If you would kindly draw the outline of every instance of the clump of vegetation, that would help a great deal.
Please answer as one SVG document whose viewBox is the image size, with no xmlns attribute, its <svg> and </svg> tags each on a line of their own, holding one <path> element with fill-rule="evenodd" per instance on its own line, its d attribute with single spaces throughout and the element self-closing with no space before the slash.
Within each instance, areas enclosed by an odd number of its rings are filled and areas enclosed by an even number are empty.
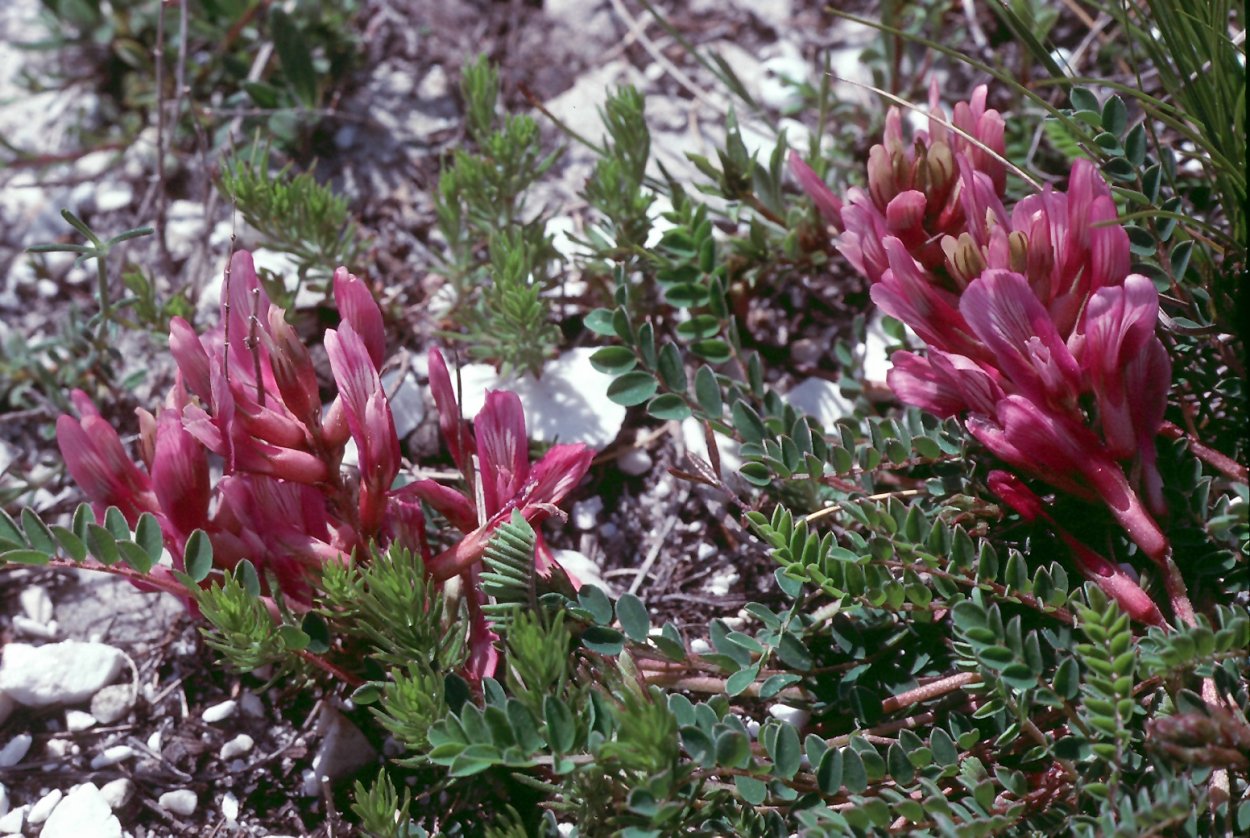
<svg viewBox="0 0 1250 838">
<path fill-rule="evenodd" d="M 1004 4 L 999 21 L 1046 84 L 1025 85 L 1007 68 L 973 65 L 991 79 L 952 104 L 932 85 L 927 128 L 908 133 L 898 108 L 885 109 L 881 139 L 847 172 L 841 148 L 802 157 L 779 136 L 766 160 L 749 153 L 732 113 L 717 157 L 692 159 L 704 181 L 686 185 L 653 170 L 644 96 L 629 86 L 607 95 L 598 160 L 582 194 L 593 213 L 577 266 L 604 295 L 582 320 L 611 399 L 656 422 L 694 420 L 709 440 L 709 460 L 692 457 L 673 473 L 723 501 L 775 565 L 771 589 L 695 637 L 630 592 L 614 596 L 562 569 L 541 528 L 591 470 L 591 450 L 567 439 L 531 464 L 522 400 L 494 391 L 470 421 L 441 352 L 427 356 L 439 427 L 454 473 L 409 475 L 381 374 L 387 357 L 382 314 L 365 284 L 341 268 L 330 280 L 341 323 L 322 337 L 337 395 L 325 408 L 310 351 L 266 293 L 244 251 L 233 256 L 217 331 L 172 320 L 169 346 L 181 375 L 157 415 L 143 414 L 137 459 L 89 399 L 76 392 L 56 428 L 68 469 L 89 499 L 66 525 L 50 525 L 31 510 L 0 515 L 0 561 L 98 568 L 180 595 L 204 617 L 204 635 L 225 665 L 323 685 L 365 707 L 399 754 L 356 790 L 353 812 L 367 834 L 609 835 L 1222 834 L 1250 827 L 1248 495 L 1241 335 L 1228 320 L 1244 289 L 1227 279 L 1245 268 L 1244 171 L 1229 154 L 1244 145 L 1244 44 L 1228 35 L 1229 9 L 1187 14 L 1165 2 L 1106 11 L 1154 72 L 1137 88 L 1061 76 L 1033 4 Z M 445 334 L 474 357 L 537 372 L 560 342 L 544 296 L 563 268 L 525 191 L 554 164 L 531 117 L 497 115 L 498 76 L 481 60 L 463 73 L 468 139 L 444 169 L 435 201 L 452 301 Z M 832 267 L 862 279 L 893 343 L 888 391 L 870 399 L 849 351 L 835 352 L 851 409 L 830 427 L 784 401 L 747 312 L 775 287 L 814 288 Z M 353 252 L 344 208 L 310 180 L 271 175 L 254 160 L 224 177 L 255 228 L 311 265 Z M 879 23 L 894 83 L 909 50 L 953 52 L 925 35 L 930 16 Z M 1053 153 L 1017 160 L 1013 137 L 1044 135 Z M 729 474 L 716 439 L 735 443 L 742 464 Z M 100 328 L 116 320 L 102 278 Z"/>
</svg>

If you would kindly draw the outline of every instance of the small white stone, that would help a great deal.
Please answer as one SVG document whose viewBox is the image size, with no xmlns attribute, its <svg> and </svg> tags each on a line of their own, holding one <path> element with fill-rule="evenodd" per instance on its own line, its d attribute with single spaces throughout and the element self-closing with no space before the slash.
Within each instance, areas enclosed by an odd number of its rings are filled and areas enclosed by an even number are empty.
<svg viewBox="0 0 1250 838">
<path fill-rule="evenodd" d="M 7 787 L 2 783 L 0 783 L 0 816 L 6 815 L 9 812 L 10 806 L 9 796 Z"/>
<path fill-rule="evenodd" d="M 231 699 L 212 706 L 205 709 L 201 715 L 203 721 L 210 724 L 220 722 L 233 716 L 237 710 L 238 706 L 237 702 Z"/>
<path fill-rule="evenodd" d="M 761 724 L 756 720 L 750 719 L 745 722 L 745 728 L 752 738 L 757 738 Z"/>
<path fill-rule="evenodd" d="M 90 764 L 92 769 L 97 769 L 117 764 L 131 758 L 135 755 L 135 751 L 131 746 L 125 745 L 118 745 L 107 748 L 91 760 Z"/>
<path fill-rule="evenodd" d="M 382 375 L 381 382 L 394 418 L 396 433 L 399 439 L 403 440 L 416 429 L 424 416 L 425 408 L 423 389 L 419 385 L 416 377 L 411 371 L 400 381 L 398 377 L 398 370 L 391 370 Z"/>
<path fill-rule="evenodd" d="M 0 816 L 0 833 L 8 835 L 13 834 L 20 835 L 25 821 L 26 815 L 30 808 L 29 803 L 10 811 L 3 816 Z"/>
<path fill-rule="evenodd" d="M 701 542 L 696 549 L 696 556 L 699 561 L 705 561 L 711 558 L 717 554 L 719 548 L 713 544 L 705 542 Z"/>
<path fill-rule="evenodd" d="M 626 474 L 633 476 L 640 476 L 648 472 L 652 468 L 653 462 L 648 452 L 640 448 L 631 448 L 622 454 L 617 461 L 618 467 Z"/>
<path fill-rule="evenodd" d="M 852 403 L 842 396 L 837 384 L 825 379 L 812 377 L 803 381 L 791 389 L 783 398 L 789 404 L 818 421 L 824 428 L 829 429 L 840 419 L 851 414 L 854 408 Z"/>
<path fill-rule="evenodd" d="M 51 640 L 56 638 L 55 626 L 33 620 L 23 615 L 18 615 L 12 618 L 13 628 L 19 633 L 26 636 L 44 640 Z"/>
<path fill-rule="evenodd" d="M 604 502 L 598 495 L 572 504 L 572 523 L 578 530 L 587 531 L 595 529 L 598 522 L 598 515 L 603 511 Z"/>
<path fill-rule="evenodd" d="M 794 726 L 800 730 L 805 726 L 810 719 L 810 712 L 806 710 L 781 703 L 772 705 L 768 708 L 768 712 L 775 718 L 781 721 L 786 722 Z"/>
<path fill-rule="evenodd" d="M 231 792 L 226 792 L 223 796 L 221 803 L 221 810 L 223 815 L 228 822 L 232 823 L 238 821 L 239 809 L 239 801 L 236 795 Z"/>
<path fill-rule="evenodd" d="M 33 742 L 33 737 L 26 733 L 21 733 L 14 736 L 0 751 L 0 768 L 12 767 L 20 762 L 28 753 Z"/>
<path fill-rule="evenodd" d="M 65 794 L 59 789 L 55 789 L 45 795 L 33 805 L 27 816 L 27 822 L 36 825 L 45 823 Z"/>
<path fill-rule="evenodd" d="M 702 638 L 694 638 L 690 643 L 690 649 L 693 654 L 700 655 L 705 655 L 713 652 L 713 648 L 708 641 Z"/>
<path fill-rule="evenodd" d="M 223 760 L 229 760 L 244 755 L 251 751 L 254 745 L 254 740 L 248 734 L 242 733 L 222 745 L 220 752 L 220 758 Z"/>
<path fill-rule="evenodd" d="M 66 727 L 69 732 L 79 732 L 89 729 L 98 723 L 97 719 L 89 713 L 78 710 L 68 710 L 66 713 Z"/>
<path fill-rule="evenodd" d="M 95 195 L 95 203 L 96 211 L 100 213 L 112 212 L 128 207 L 134 199 L 133 187 L 125 183 L 112 183 L 99 189 Z"/>
<path fill-rule="evenodd" d="M 23 589 L 19 595 L 19 601 L 24 612 L 31 620 L 41 623 L 47 623 L 53 617 L 53 604 L 47 590 L 41 586 L 33 585 Z"/>
<path fill-rule="evenodd" d="M 728 594 L 730 589 L 739 579 L 739 575 L 735 568 L 730 567 L 715 573 L 709 581 L 707 591 L 714 596 L 723 596 Z"/>
<path fill-rule="evenodd" d="M 101 724 L 109 725 L 122 719 L 129 713 L 135 701 L 136 696 L 134 687 L 130 684 L 119 684 L 105 687 L 100 690 L 92 697 L 91 706 L 91 712 Z"/>
<path fill-rule="evenodd" d="M 188 816 L 195 812 L 198 803 L 198 799 L 194 791 L 187 789 L 179 789 L 161 794 L 157 802 L 161 808 L 179 815 Z"/>
<path fill-rule="evenodd" d="M 50 760 L 62 759 L 77 752 L 74 743 L 66 739 L 55 738 L 48 740 L 45 746 L 45 756 Z"/>
<path fill-rule="evenodd" d="M 245 691 L 240 694 L 238 699 L 239 705 L 245 715 L 255 718 L 260 718 L 264 717 L 265 713 L 263 704 L 257 695 L 249 691 Z"/>
<path fill-rule="evenodd" d="M 59 293 L 60 289 L 56 282 L 47 278 L 36 281 L 36 293 L 40 296 L 46 299 L 54 299 Z"/>
<path fill-rule="evenodd" d="M 159 754 L 161 750 L 163 738 L 162 731 L 158 730 L 150 735 L 146 741 L 146 746 L 151 752 Z"/>
<path fill-rule="evenodd" d="M 114 811 L 126 805 L 134 794 L 135 786 L 132 780 L 123 777 L 112 781 L 100 788 L 100 794 Z"/>
<path fill-rule="evenodd" d="M 609 592 L 613 589 L 602 577 L 602 569 L 587 556 L 579 551 L 566 549 L 555 549 L 552 553 L 558 565 L 568 574 L 578 580 L 583 584 L 592 584 L 601 589 Z"/>
<path fill-rule="evenodd" d="M 40 833 L 41 838 L 83 838 L 87 836 L 94 838 L 121 838 L 122 832 L 120 823 L 99 789 L 93 783 L 85 783 L 73 789 L 55 809 Z"/>
<path fill-rule="evenodd" d="M 16 701 L 29 706 L 42 706 L 79 703 L 86 700 L 116 677 L 125 662 L 120 650 L 104 644 L 68 640 L 38 647 L 22 643 L 11 643 L 4 647 L 3 659 L 0 663 L 0 688 Z"/>
</svg>

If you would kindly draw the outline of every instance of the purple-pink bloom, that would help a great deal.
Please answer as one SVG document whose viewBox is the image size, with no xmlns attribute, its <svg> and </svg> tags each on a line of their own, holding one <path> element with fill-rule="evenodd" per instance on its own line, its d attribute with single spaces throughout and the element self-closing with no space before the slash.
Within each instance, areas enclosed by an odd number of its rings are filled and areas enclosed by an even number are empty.
<svg viewBox="0 0 1250 838">
<path fill-rule="evenodd" d="M 970 415 L 965 422 L 969 432 L 1001 459 L 1021 472 L 1031 475 L 1074 497 L 1090 501 L 1101 501 L 1146 555 L 1156 562 L 1164 562 L 1168 552 L 1168 541 L 1129 483 L 1121 467 L 1107 452 L 1100 439 L 1090 430 L 1071 416 L 1052 413 L 1020 395 L 1008 395 L 999 402 L 994 416 Z"/>
<path fill-rule="evenodd" d="M 1171 360 L 1155 332 L 1158 309 L 1158 294 L 1152 282 L 1144 276 L 1131 274 L 1122 285 L 1102 288 L 1089 299 L 1081 330 L 1073 336 L 1072 342 L 1094 396 L 1102 434 L 1111 455 L 1122 460 L 1136 457 L 1144 492 L 1152 509 L 1159 515 L 1165 511 L 1161 483 L 1156 464 L 1155 437 L 1163 423 L 1171 377 Z"/>
<path fill-rule="evenodd" d="M 1061 411 L 1074 410 L 1081 388 L 1081 372 L 1075 360 L 1050 318 L 1049 314 L 1037 299 L 1023 277 L 1010 271 L 989 269 L 970 284 L 959 300 L 959 309 L 968 326 L 987 349 L 995 365 L 1013 385 L 1012 389 L 1038 404 L 1048 404 Z"/>
<path fill-rule="evenodd" d="M 810 197 L 826 223 L 841 233 L 844 228 L 841 216 L 842 203 L 823 180 L 802 158 L 795 150 L 791 150 L 788 157 L 788 164 L 802 190 Z"/>
</svg>

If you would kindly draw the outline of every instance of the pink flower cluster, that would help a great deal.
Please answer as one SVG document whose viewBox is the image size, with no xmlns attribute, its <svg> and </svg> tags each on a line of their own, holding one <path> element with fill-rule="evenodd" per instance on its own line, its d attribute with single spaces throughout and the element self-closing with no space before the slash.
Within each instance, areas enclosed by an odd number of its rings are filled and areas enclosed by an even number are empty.
<svg viewBox="0 0 1250 838">
<path fill-rule="evenodd" d="M 266 582 L 272 577 L 289 603 L 311 603 L 316 570 L 321 563 L 369 555 L 370 547 L 397 543 L 420 553 L 436 582 L 462 575 L 472 621 L 470 674 L 480 677 L 494 672 L 493 637 L 481 616 L 482 595 L 475 579 L 489 534 L 517 508 L 532 522 L 551 512 L 587 471 L 592 453 L 582 445 L 559 445 L 531 469 L 522 406 L 513 392 L 490 393 L 476 421 L 476 457 L 470 457 L 474 432 L 459 418 L 446 367 L 437 349 L 430 352 L 431 380 L 450 450 L 469 481 L 469 495 L 427 480 L 393 489 L 400 467 L 400 443 L 379 374 L 386 354 L 382 315 L 368 288 L 343 267 L 334 272 L 333 291 L 342 320 L 323 340 L 339 396 L 324 410 L 312 358 L 279 307 L 273 305 L 258 281 L 250 254 L 238 251 L 232 258 L 218 327 L 201 336 L 181 317 L 171 321 L 170 348 L 178 369 L 175 383 L 157 415 L 139 410 L 141 467 L 130 460 L 118 435 L 83 392 L 72 394 L 80 418 L 61 416 L 57 424 L 58 442 L 70 474 L 97 507 L 118 507 L 132 526 L 145 511 L 157 517 L 177 570 L 190 533 L 201 529 L 212 543 L 215 567 L 229 569 L 249 559 Z M 433 555 L 426 537 L 422 500 L 442 512 L 466 535 L 444 554 Z M 157 587 L 178 590 L 169 568 L 156 567 L 146 580 Z M 343 460 L 349 439 L 356 445 L 358 468 L 344 469 Z M 475 509 L 473 486 L 481 484 L 485 509 Z M 540 568 L 550 570 L 550 553 L 540 556 Z"/>
<path fill-rule="evenodd" d="M 838 235 L 837 247 L 872 284 L 871 297 L 883 311 L 907 324 L 928 346 L 927 354 L 896 352 L 888 382 L 903 401 L 943 416 L 962 416 L 970 433 L 1019 475 L 1035 478 L 1070 496 L 1103 504 L 1145 554 L 1168 570 L 1171 549 L 1155 518 L 1166 512 L 1154 441 L 1163 421 L 1171 372 L 1169 357 L 1155 332 L 1159 297 L 1150 279 L 1130 272 L 1129 242 L 1108 187 L 1092 164 L 1082 159 L 1073 164 L 1066 192 L 1047 188 L 1005 209 L 1004 119 L 986 105 L 986 87 L 956 107 L 950 129 L 932 93 L 930 128 L 904 143 L 898 110 L 888 116 L 884 142 L 870 151 L 867 190 L 853 189 L 840 201 L 803 161 L 792 154 L 791 169 Z M 1163 619 L 1151 601 L 1119 567 L 1095 554 L 1058 526 L 1019 477 L 1002 472 L 991 477 L 991 489 L 1026 518 L 1046 520 L 1072 548 L 1081 569 L 1138 619 L 1155 624 Z"/>
</svg>

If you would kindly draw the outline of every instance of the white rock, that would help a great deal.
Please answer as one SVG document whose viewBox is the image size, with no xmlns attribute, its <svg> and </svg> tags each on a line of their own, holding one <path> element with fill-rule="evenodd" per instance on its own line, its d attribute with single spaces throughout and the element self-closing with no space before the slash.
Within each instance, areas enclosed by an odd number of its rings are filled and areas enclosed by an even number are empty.
<svg viewBox="0 0 1250 838">
<path fill-rule="evenodd" d="M 0 816 L 6 815 L 10 809 L 10 804 L 8 790 L 6 786 L 2 783 L 0 783 Z"/>
<path fill-rule="evenodd" d="M 248 734 L 242 733 L 225 743 L 220 750 L 220 758 L 223 760 L 229 760 L 247 753 L 251 751 L 254 745 L 254 740 Z"/>
<path fill-rule="evenodd" d="M 73 789 L 55 809 L 40 833 L 41 838 L 122 838 L 121 825 L 101 791 L 93 783 L 85 783 Z"/>
<path fill-rule="evenodd" d="M 220 722 L 233 716 L 237 710 L 238 705 L 236 701 L 231 699 L 209 707 L 202 712 L 201 716 L 204 721 L 210 724 Z"/>
<path fill-rule="evenodd" d="M 571 261 L 587 258 L 590 254 L 590 250 L 578 239 L 584 239 L 585 235 L 578 232 L 575 220 L 570 216 L 564 215 L 551 218 L 547 221 L 545 230 L 546 234 L 552 238 L 552 247 L 567 260 Z"/>
<path fill-rule="evenodd" d="M 197 809 L 198 799 L 194 791 L 187 789 L 179 789 L 159 795 L 158 804 L 161 808 L 182 816 L 189 816 Z"/>
<path fill-rule="evenodd" d="M 735 568 L 730 567 L 717 572 L 711 578 L 708 583 L 708 592 L 714 596 L 723 596 L 728 594 L 730 589 L 739 579 L 739 575 Z"/>
<path fill-rule="evenodd" d="M 576 550 L 562 549 L 552 550 L 556 561 L 565 572 L 579 581 L 583 584 L 591 584 L 610 593 L 612 589 L 611 585 L 602 578 L 602 570 L 597 564 L 584 554 Z"/>
<path fill-rule="evenodd" d="M 160 753 L 163 740 L 162 731 L 158 730 L 152 733 L 148 738 L 145 743 L 148 749 L 154 753 Z"/>
<path fill-rule="evenodd" d="M 711 463 L 702 423 L 691 416 L 681 422 L 682 437 L 686 448 L 689 453 L 700 458 L 706 462 Z M 714 438 L 722 469 L 722 476 L 738 471 L 743 463 L 739 451 L 738 443 L 730 437 L 716 432 Z"/>
<path fill-rule="evenodd" d="M 240 707 L 245 715 L 255 718 L 260 718 L 264 717 L 265 713 L 263 704 L 258 696 L 249 691 L 243 691 L 239 696 L 238 700 Z"/>
<path fill-rule="evenodd" d="M 596 348 L 583 347 L 570 350 L 545 365 L 542 378 L 537 381 L 527 373 L 500 378 L 492 366 L 481 364 L 469 364 L 461 368 L 463 415 L 474 417 L 484 404 L 487 389 L 515 391 L 525 408 L 527 431 L 531 439 L 547 442 L 583 443 L 600 449 L 616 439 L 627 409 L 608 400 L 605 394 L 612 378 L 595 370 L 588 361 Z M 452 370 L 453 386 L 456 373 Z"/>
<path fill-rule="evenodd" d="M 48 623 L 53 617 L 53 604 L 47 591 L 43 586 L 33 585 L 23 589 L 19 595 L 19 601 L 24 612 L 29 619 L 40 623 Z"/>
<path fill-rule="evenodd" d="M 304 776 L 303 793 L 312 797 L 319 793 L 321 778 L 337 779 L 348 775 L 365 766 L 377 761 L 377 752 L 357 727 L 336 709 L 325 703 L 322 707 L 318 722 L 318 730 L 323 736 L 312 763 L 311 777 Z"/>
<path fill-rule="evenodd" d="M 135 751 L 131 746 L 125 745 L 117 745 L 105 749 L 91 760 L 90 764 L 93 769 L 97 769 L 114 765 L 129 759 L 135 755 Z"/>
<path fill-rule="evenodd" d="M 701 542 L 696 549 L 696 558 L 700 561 L 705 561 L 710 559 L 718 553 L 719 549 L 716 545 L 706 542 Z"/>
<path fill-rule="evenodd" d="M 16 701 L 27 706 L 45 706 L 83 702 L 115 678 L 122 669 L 124 658 L 122 651 L 104 644 L 68 640 L 38 647 L 20 643 L 11 643 L 4 647 L 3 659 L 0 663 L 0 689 Z"/>
<path fill-rule="evenodd" d="M 133 706 L 136 698 L 135 688 L 130 684 L 119 684 L 105 687 L 100 690 L 92 697 L 91 706 L 91 714 L 102 724 L 108 725 L 120 720 L 128 714 Z"/>
<path fill-rule="evenodd" d="M 175 258 L 184 259 L 191 255 L 206 232 L 208 226 L 205 218 L 203 205 L 189 200 L 178 200 L 171 203 L 167 212 L 165 233 L 170 252 Z"/>
<path fill-rule="evenodd" d="M 842 396 L 837 384 L 822 378 L 812 377 L 799 383 L 783 396 L 784 400 L 799 410 L 815 419 L 827 430 L 833 427 L 836 421 L 853 413 L 854 408 L 852 403 Z"/>
<path fill-rule="evenodd" d="M 702 638 L 695 638 L 689 644 L 690 650 L 693 654 L 700 655 L 705 655 L 713 652 L 713 648 L 708 641 Z"/>
<path fill-rule="evenodd" d="M 634 447 L 624 452 L 617 460 L 618 467 L 626 474 L 633 476 L 640 476 L 648 472 L 652 468 L 653 460 L 646 450 Z"/>
<path fill-rule="evenodd" d="M 96 211 L 102 213 L 113 212 L 130 206 L 134 198 L 133 188 L 129 184 L 122 182 L 111 182 L 102 185 L 96 192 L 94 198 Z"/>
<path fill-rule="evenodd" d="M 126 805 L 133 796 L 135 789 L 134 781 L 124 777 L 109 782 L 100 788 L 100 794 L 113 811 L 119 809 Z"/>
<path fill-rule="evenodd" d="M 20 762 L 28 753 L 33 742 L 33 737 L 26 733 L 20 733 L 11 738 L 0 750 L 0 768 L 12 767 Z"/>
<path fill-rule="evenodd" d="M 807 723 L 810 719 L 810 712 L 806 710 L 779 703 L 773 705 L 768 708 L 768 712 L 775 718 L 779 720 L 790 724 L 801 730 Z"/>
<path fill-rule="evenodd" d="M 30 808 L 28 804 L 12 810 L 0 818 L 0 833 L 7 834 L 16 834 L 20 836 L 26 815 Z"/>
<path fill-rule="evenodd" d="M 863 377 L 866 381 L 885 384 L 888 373 L 892 366 L 886 351 L 889 341 L 885 334 L 881 316 L 878 312 L 869 322 L 866 330 L 865 341 L 861 348 Z"/>
<path fill-rule="evenodd" d="M 779 47 L 779 54 L 764 61 L 764 72 L 757 82 L 757 90 L 760 101 L 769 107 L 785 112 L 792 112 L 801 106 L 804 100 L 800 86 L 811 82 L 811 67 L 796 46 L 784 41 Z"/>
<path fill-rule="evenodd" d="M 223 796 L 221 803 L 221 811 L 227 822 L 233 823 L 237 821 L 240 809 L 238 797 L 233 792 L 226 792 Z"/>
<path fill-rule="evenodd" d="M 402 440 L 415 430 L 424 416 L 425 404 L 423 391 L 413 373 L 409 372 L 402 381 L 398 381 L 399 370 L 390 370 L 381 376 L 381 382 L 388 399 L 395 424 L 397 437 Z"/>
<path fill-rule="evenodd" d="M 18 615 L 12 618 L 13 628 L 19 633 L 25 636 L 45 640 L 53 640 L 56 636 L 55 620 L 47 624 L 33 620 L 23 615 Z"/>
<path fill-rule="evenodd" d="M 89 729 L 99 722 L 92 714 L 83 711 L 70 709 L 66 713 L 66 729 L 71 732 L 80 732 Z"/>
<path fill-rule="evenodd" d="M 598 523 L 598 515 L 603 511 L 604 501 L 598 496 L 593 496 L 584 500 L 579 501 L 573 504 L 571 518 L 574 527 L 583 531 L 589 531 L 595 529 Z"/>
<path fill-rule="evenodd" d="M 55 789 L 45 795 L 34 804 L 27 815 L 27 822 L 36 825 L 41 824 L 48 820 L 54 810 L 61 801 L 64 794 L 60 789 Z"/>
</svg>

